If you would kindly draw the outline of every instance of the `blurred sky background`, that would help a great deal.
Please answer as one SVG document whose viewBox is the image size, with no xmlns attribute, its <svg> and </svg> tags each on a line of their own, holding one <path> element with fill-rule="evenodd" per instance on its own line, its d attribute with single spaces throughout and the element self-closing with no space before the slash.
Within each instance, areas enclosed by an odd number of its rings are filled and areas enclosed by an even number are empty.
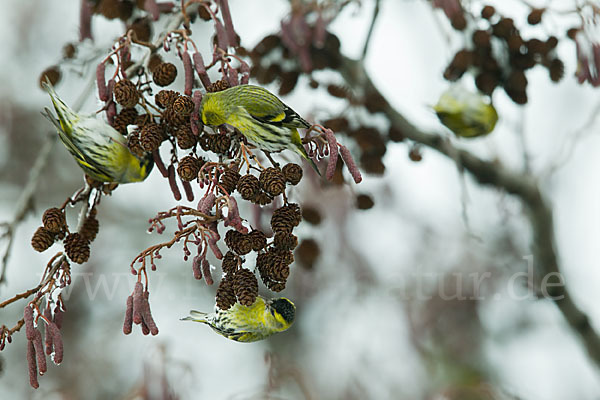
<svg viewBox="0 0 600 400">
<path fill-rule="evenodd" d="M 508 282 L 514 273 L 528 270 L 530 230 L 519 203 L 508 195 L 478 185 L 466 176 L 468 227 L 465 223 L 460 175 L 451 161 L 425 148 L 422 163 L 410 162 L 406 143 L 389 144 L 384 177 L 366 176 L 363 184 L 321 189 L 305 178 L 292 195 L 292 200 L 318 207 L 328 217 L 320 227 L 302 223 L 296 234 L 321 241 L 322 255 L 312 271 L 294 265 L 284 296 L 293 299 L 299 309 L 293 329 L 262 342 L 245 345 L 225 340 L 203 325 L 179 322 L 189 309 L 212 310 L 216 288 L 195 280 L 178 246 L 163 252 L 157 271 L 150 274 L 150 303 L 161 334 L 145 338 L 137 328 L 129 337 L 121 332 L 126 300 L 136 279 L 129 273 L 129 262 L 144 248 L 167 239 L 173 225 L 162 236 L 146 234 L 148 218 L 176 204 L 165 180 L 155 170 L 145 184 L 121 185 L 112 196 L 103 198 L 99 209 L 100 231 L 87 264 L 71 266 L 75 281 L 70 289 L 64 326 L 65 358 L 61 367 L 51 366 L 35 391 L 28 384 L 24 332 L 18 334 L 1 354 L 0 397 L 37 399 L 126 398 L 147 380 L 159 390 L 163 369 L 174 392 L 183 398 L 228 399 L 298 399 L 398 399 L 489 398 L 454 394 L 457 390 L 493 392 L 496 398 L 544 399 L 600 399 L 600 381 L 597 369 L 552 302 L 544 300 L 517 300 Z M 0 17 L 1 53 L 0 89 L 0 220 L 9 220 L 35 155 L 53 129 L 39 113 L 50 101 L 37 84 L 40 72 L 59 61 L 63 45 L 78 38 L 79 0 L 51 0 L 40 2 L 4 0 Z M 444 132 L 430 108 L 447 85 L 441 74 L 460 43 L 456 36 L 448 44 L 446 19 L 425 0 L 383 0 L 366 62 L 374 82 L 390 102 L 418 126 Z M 541 67 L 529 71 L 529 104 L 519 108 L 499 89 L 493 97 L 501 118 L 492 136 L 459 144 L 480 156 L 523 169 L 523 141 L 534 173 L 539 176 L 555 163 L 575 132 L 586 123 L 600 102 L 599 90 L 575 83 L 575 51 L 572 43 L 562 39 L 558 51 L 567 68 L 563 82 L 553 85 Z M 600 122 L 595 122 L 577 141 L 572 157 L 553 174 L 545 174 L 540 182 L 554 206 L 557 244 L 564 277 L 579 306 L 591 317 L 593 326 L 600 329 L 600 267 L 600 188 L 594 173 L 600 170 Z M 41 180 L 34 211 L 19 228 L 8 268 L 7 285 L 0 286 L 1 301 L 36 285 L 50 254 L 36 254 L 29 242 L 45 208 L 58 205 L 81 185 L 81 173 L 65 149 L 58 143 Z M 266 35 L 277 31 L 290 6 L 285 0 L 230 1 L 234 25 L 247 49 Z M 340 37 L 344 54 L 359 56 L 373 9 L 373 1 L 363 0 L 362 7 L 348 6 L 329 28 Z M 283 100 L 300 114 L 321 121 L 335 115 L 345 104 L 309 90 L 303 79 L 294 92 Z M 491 273 L 478 300 L 443 300 L 435 288 L 487 271 Z M 95 64 L 67 66 L 56 91 L 71 105 L 93 77 Z M 80 50 L 85 56 L 103 55 L 122 28 L 121 23 L 94 17 L 94 44 Z M 488 1 L 522 23 L 528 11 L 519 0 Z M 0 323 L 11 325 L 21 317 L 24 300 L 0 310 Z M 374 197 L 376 207 L 367 211 L 353 210 L 355 193 L 367 193 Z M 210 27 L 200 22 L 193 26 L 194 39 L 208 50 Z M 576 23 L 565 18 L 547 24 L 559 36 Z M 91 113 L 99 107 L 95 95 L 90 95 L 82 109 Z M 365 113 L 357 117 L 382 126 L 385 122 Z M 181 73 L 173 87 L 184 87 Z M 540 32 L 541 28 L 523 28 L 523 32 Z M 425 300 L 418 292 L 432 294 Z"/>
</svg>

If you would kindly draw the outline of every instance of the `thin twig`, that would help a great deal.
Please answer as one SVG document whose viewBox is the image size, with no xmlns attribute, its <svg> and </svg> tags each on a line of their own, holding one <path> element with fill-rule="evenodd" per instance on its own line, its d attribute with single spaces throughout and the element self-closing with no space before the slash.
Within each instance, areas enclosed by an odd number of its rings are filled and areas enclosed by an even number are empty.
<svg viewBox="0 0 600 400">
<path fill-rule="evenodd" d="M 580 143 L 582 138 L 587 135 L 595 132 L 591 129 L 598 119 L 600 115 L 600 100 L 595 106 L 584 124 L 575 131 L 567 136 L 567 139 L 561 148 L 561 153 L 556 157 L 557 161 L 551 165 L 549 169 L 542 174 L 543 176 L 547 176 L 551 175 L 570 160 L 577 144 Z"/>
<path fill-rule="evenodd" d="M 50 135 L 40 151 L 29 174 L 28 180 L 16 204 L 16 210 L 13 219 L 5 225 L 6 232 L 0 238 L 4 238 L 8 241 L 0 263 L 0 284 L 6 282 L 6 278 L 7 264 L 10 257 L 15 231 L 18 226 L 23 220 L 32 206 L 33 198 L 37 190 L 42 171 L 45 167 L 52 149 L 56 141 L 57 134 Z"/>
<path fill-rule="evenodd" d="M 362 62 L 365 59 L 368 51 L 370 41 L 374 28 L 379 13 L 380 7 L 380 0 L 375 0 L 375 5 L 373 14 L 371 22 L 365 41 L 362 53 L 361 60 Z"/>
</svg>

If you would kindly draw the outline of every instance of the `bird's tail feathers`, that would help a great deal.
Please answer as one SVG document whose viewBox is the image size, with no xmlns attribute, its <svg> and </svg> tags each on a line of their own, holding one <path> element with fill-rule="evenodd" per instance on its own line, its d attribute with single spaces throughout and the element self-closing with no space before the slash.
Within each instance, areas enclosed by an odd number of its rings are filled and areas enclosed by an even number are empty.
<svg viewBox="0 0 600 400">
<path fill-rule="evenodd" d="M 206 323 L 207 322 L 205 318 L 207 314 L 207 313 L 194 310 L 190 310 L 190 316 L 183 318 L 180 319 L 183 321 L 193 321 L 197 322 Z"/>
<path fill-rule="evenodd" d="M 62 101 L 54 89 L 50 82 L 47 80 L 42 83 L 43 88 L 47 91 L 50 96 L 52 102 L 57 114 L 61 126 L 62 124 L 62 129 L 65 133 L 70 132 L 70 129 L 66 129 L 71 126 L 76 118 L 77 120 L 77 114 L 68 106 Z"/>
<path fill-rule="evenodd" d="M 56 118 L 56 117 L 51 111 L 51 110 L 46 107 L 45 106 L 44 110 L 45 111 L 40 113 L 47 119 L 59 130 L 63 129 L 62 128 L 60 125 L 60 123 Z"/>
</svg>

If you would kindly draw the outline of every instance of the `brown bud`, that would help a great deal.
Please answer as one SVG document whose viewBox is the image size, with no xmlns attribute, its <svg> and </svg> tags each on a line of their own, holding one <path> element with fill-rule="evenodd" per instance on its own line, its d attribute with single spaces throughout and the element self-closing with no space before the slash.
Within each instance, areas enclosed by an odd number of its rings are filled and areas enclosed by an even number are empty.
<svg viewBox="0 0 600 400">
<path fill-rule="evenodd" d="M 547 43 L 535 38 L 531 38 L 533 39 L 528 40 L 525 44 L 527 48 L 527 51 L 536 54 L 546 54 L 550 49 L 547 44 Z"/>
<path fill-rule="evenodd" d="M 156 67 L 153 72 L 153 80 L 155 84 L 162 87 L 166 86 L 172 83 L 175 79 L 177 75 L 177 69 L 175 65 L 171 63 L 165 62 Z"/>
<path fill-rule="evenodd" d="M 295 252 L 296 257 L 298 258 L 298 262 L 307 268 L 312 269 L 315 263 L 318 258 L 320 253 L 320 249 L 318 243 L 313 239 L 305 239 L 299 245 Z"/>
<path fill-rule="evenodd" d="M 128 27 L 133 30 L 138 40 L 145 42 L 150 41 L 152 36 L 152 26 L 149 18 L 146 17 L 138 18 Z"/>
<path fill-rule="evenodd" d="M 52 86 L 54 86 L 59 82 L 61 77 L 61 73 L 59 67 L 55 65 L 50 67 L 49 67 L 41 73 L 40 77 L 39 78 L 39 82 L 40 88 L 44 88 L 43 87 L 42 83 L 49 81 Z"/>
<path fill-rule="evenodd" d="M 454 29 L 461 31 L 465 29 L 467 24 L 467 22 L 463 14 L 458 14 L 451 19 L 451 24 Z"/>
<path fill-rule="evenodd" d="M 90 249 L 87 240 L 83 238 L 81 234 L 77 233 L 73 233 L 66 236 L 64 241 L 64 245 L 65 251 L 68 257 L 74 262 L 78 264 L 82 264 L 88 260 L 90 255 Z"/>
<path fill-rule="evenodd" d="M 281 45 L 281 40 L 279 36 L 275 35 L 269 35 L 265 37 L 254 47 L 253 52 L 259 55 L 264 55 L 268 53 L 272 50 Z"/>
<path fill-rule="evenodd" d="M 510 60 L 512 66 L 518 69 L 523 70 L 529 69 L 535 66 L 536 62 L 533 54 L 528 53 L 526 54 L 517 53 L 512 56 Z"/>
<path fill-rule="evenodd" d="M 371 196 L 370 196 L 363 194 L 359 194 L 356 198 L 356 205 L 358 209 L 362 210 L 366 210 L 371 208 L 374 206 L 374 202 Z"/>
<path fill-rule="evenodd" d="M 199 171 L 203 164 L 203 162 L 195 157 L 191 155 L 189 155 L 180 160 L 177 168 L 177 172 L 181 179 L 187 181 L 191 181 L 197 178 Z"/>
<path fill-rule="evenodd" d="M 546 43 L 548 51 L 549 50 L 555 49 L 558 43 L 558 39 L 554 36 L 550 36 L 547 40 Z"/>
<path fill-rule="evenodd" d="M 567 30 L 567 37 L 571 39 L 571 40 L 575 40 L 577 35 L 582 29 L 581 27 L 574 27 Z"/>
<path fill-rule="evenodd" d="M 352 96 L 352 95 L 347 87 L 333 84 L 331 84 L 327 86 L 327 90 L 328 92 L 331 96 L 344 99 L 353 97 Z"/>
<path fill-rule="evenodd" d="M 62 50 L 62 54 L 63 58 L 68 59 L 72 59 L 76 56 L 77 49 L 74 43 L 68 43 L 63 46 Z"/>
<path fill-rule="evenodd" d="M 522 90 L 519 90 L 508 87 L 505 86 L 505 91 L 508 96 L 516 103 L 522 105 L 527 103 L 528 99 L 526 91 Z"/>
<path fill-rule="evenodd" d="M 492 26 L 492 31 L 494 36 L 507 39 L 509 37 L 515 32 L 514 21 L 510 18 L 501 18 L 497 23 Z"/>
<path fill-rule="evenodd" d="M 475 82 L 477 87 L 483 94 L 491 95 L 495 89 L 499 84 L 498 78 L 493 74 L 486 72 L 482 72 L 476 75 Z"/>
<path fill-rule="evenodd" d="M 486 5 L 488 6 L 483 7 L 481 14 L 482 18 L 486 19 L 490 19 L 495 13 L 495 8 L 492 6 Z"/>
<path fill-rule="evenodd" d="M 294 70 L 292 71 L 285 71 L 281 74 L 280 79 L 280 85 L 278 91 L 279 95 L 283 96 L 289 93 L 296 87 L 300 75 L 300 71 Z"/>
<path fill-rule="evenodd" d="M 366 172 L 370 174 L 378 175 L 382 175 L 385 171 L 385 165 L 382 160 L 381 156 L 374 155 L 367 153 L 363 153 L 360 158 L 361 167 Z"/>
<path fill-rule="evenodd" d="M 139 93 L 134 83 L 127 79 L 124 79 L 117 82 L 116 83 L 113 90 L 115 101 L 124 107 L 134 107 L 137 105 L 139 98 Z"/>
<path fill-rule="evenodd" d="M 259 179 L 260 187 L 266 192 L 272 196 L 277 196 L 284 192 L 285 188 L 285 178 L 282 172 L 277 168 L 271 167 L 265 169 L 261 171 Z"/>
<path fill-rule="evenodd" d="M 237 184 L 237 190 L 240 194 L 244 200 L 250 200 L 254 198 L 259 191 L 260 186 L 259 185 L 259 180 L 254 176 L 250 174 L 242 176 L 239 180 Z"/>
<path fill-rule="evenodd" d="M 31 244 L 34 249 L 39 252 L 42 252 L 48 249 L 54 242 L 55 238 L 54 234 L 44 227 L 39 227 L 34 234 L 31 240 Z"/>
<path fill-rule="evenodd" d="M 491 36 L 488 31 L 482 30 L 477 30 L 473 33 L 472 38 L 472 40 L 476 47 L 489 47 L 490 45 Z"/>
<path fill-rule="evenodd" d="M 288 163 L 282 168 L 282 172 L 284 177 L 287 182 L 293 185 L 297 185 L 300 181 L 302 179 L 303 173 L 302 167 L 300 165 L 293 163 Z"/>
<path fill-rule="evenodd" d="M 320 224 L 322 219 L 321 216 L 320 212 L 315 208 L 310 206 L 303 206 L 302 209 L 302 218 L 309 223 L 314 225 L 318 225 Z"/>
<path fill-rule="evenodd" d="M 556 58 L 550 62 L 548 68 L 551 80 L 554 82 L 558 82 L 559 81 L 563 78 L 564 74 L 564 64 L 560 59 Z"/>
<path fill-rule="evenodd" d="M 510 35 L 506 40 L 509 50 L 513 52 L 518 53 L 520 52 L 524 44 L 524 42 L 520 35 L 517 33 Z"/>
<path fill-rule="evenodd" d="M 405 138 L 404 134 L 400 128 L 394 125 L 391 125 L 388 132 L 388 136 L 391 141 L 396 142 L 402 142 Z"/>
<path fill-rule="evenodd" d="M 336 132 L 345 131 L 349 128 L 349 122 L 346 118 L 342 117 L 337 117 L 325 121 L 324 120 L 323 125 L 327 127 Z"/>
<path fill-rule="evenodd" d="M 526 90 L 527 86 L 527 79 L 524 72 L 519 70 L 512 70 L 507 79 L 504 85 L 506 88 L 521 92 Z"/>
<path fill-rule="evenodd" d="M 537 9 L 534 8 L 529 14 L 527 18 L 528 23 L 531 25 L 536 25 L 540 23 L 542 19 L 543 13 L 545 12 L 545 8 Z"/>
<path fill-rule="evenodd" d="M 119 0 L 102 0 L 97 4 L 95 12 L 102 15 L 108 19 L 113 19 L 118 18 L 119 13 L 118 6 Z"/>
<path fill-rule="evenodd" d="M 64 213 L 60 209 L 56 208 L 50 208 L 45 211 L 43 215 L 42 220 L 44 227 L 50 232 L 55 234 L 63 230 L 66 226 L 66 221 Z"/>
<path fill-rule="evenodd" d="M 422 154 L 420 149 L 418 146 L 414 146 L 410 148 L 409 153 L 409 159 L 414 162 L 418 162 L 422 161 Z"/>
</svg>

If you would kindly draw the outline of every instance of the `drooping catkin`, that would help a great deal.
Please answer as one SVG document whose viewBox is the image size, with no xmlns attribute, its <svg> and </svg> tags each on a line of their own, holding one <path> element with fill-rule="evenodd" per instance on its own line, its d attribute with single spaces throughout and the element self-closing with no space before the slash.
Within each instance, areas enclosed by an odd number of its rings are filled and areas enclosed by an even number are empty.
<svg viewBox="0 0 600 400">
<path fill-rule="evenodd" d="M 133 296 L 129 295 L 127 299 L 126 305 L 125 318 L 123 326 L 123 333 L 127 335 L 131 333 L 132 332 L 133 316 Z"/>
</svg>

